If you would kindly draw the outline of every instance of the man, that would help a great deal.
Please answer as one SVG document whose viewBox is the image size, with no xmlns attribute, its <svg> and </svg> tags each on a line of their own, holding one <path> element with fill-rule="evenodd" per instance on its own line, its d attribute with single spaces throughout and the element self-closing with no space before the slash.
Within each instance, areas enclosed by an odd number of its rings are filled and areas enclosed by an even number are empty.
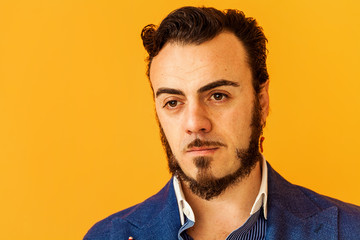
<svg viewBox="0 0 360 240">
<path fill-rule="evenodd" d="M 261 154 L 262 132 L 269 110 L 269 82 L 266 64 L 266 39 L 263 32 L 254 19 L 245 17 L 243 13 L 236 10 L 229 10 L 222 12 L 212 8 L 183 7 L 169 14 L 157 28 L 153 25 L 149 25 L 144 28 L 142 34 L 143 43 L 149 55 L 147 72 L 154 95 L 157 116 L 160 127 L 162 141 L 166 151 L 170 171 L 174 176 L 161 191 L 144 202 L 108 217 L 95 225 L 87 234 L 84 239 L 186 239 L 205 240 L 220 239 L 360 239 L 360 208 L 328 197 L 322 196 L 304 188 L 290 184 L 274 171 Z"/>
</svg>

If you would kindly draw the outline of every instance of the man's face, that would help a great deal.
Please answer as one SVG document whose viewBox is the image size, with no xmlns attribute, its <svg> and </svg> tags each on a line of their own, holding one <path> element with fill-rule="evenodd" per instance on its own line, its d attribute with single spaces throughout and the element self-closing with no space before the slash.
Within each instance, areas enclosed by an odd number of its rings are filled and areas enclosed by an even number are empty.
<svg viewBox="0 0 360 240">
<path fill-rule="evenodd" d="M 210 193 L 207 188 L 218 188 L 217 182 L 224 186 L 225 182 L 230 182 L 227 186 L 248 174 L 255 165 L 259 158 L 257 141 L 261 132 L 261 125 L 265 122 L 268 102 L 264 102 L 263 95 L 267 99 L 267 88 L 256 98 L 253 90 L 251 70 L 246 60 L 246 52 L 240 41 L 231 33 L 222 33 L 213 39 L 199 45 L 184 45 L 177 43 L 167 43 L 152 62 L 150 70 L 150 80 L 154 90 L 156 110 L 160 125 L 165 136 L 164 143 L 170 147 L 167 151 L 170 169 L 183 180 L 189 184 L 194 193 L 206 199 L 219 195 L 224 189 Z M 229 177 L 231 181 L 220 182 L 221 178 L 229 181 Z"/>
</svg>

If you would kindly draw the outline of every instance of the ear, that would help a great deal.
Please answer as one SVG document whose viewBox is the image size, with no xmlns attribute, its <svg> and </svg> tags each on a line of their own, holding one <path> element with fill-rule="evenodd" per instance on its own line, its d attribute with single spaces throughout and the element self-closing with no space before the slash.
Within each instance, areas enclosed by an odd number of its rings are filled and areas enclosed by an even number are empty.
<svg viewBox="0 0 360 240">
<path fill-rule="evenodd" d="M 266 121 L 266 119 L 269 113 L 269 80 L 266 81 L 266 82 L 260 85 L 260 91 L 258 96 L 260 107 L 261 105 L 261 125 L 264 126 Z"/>
</svg>

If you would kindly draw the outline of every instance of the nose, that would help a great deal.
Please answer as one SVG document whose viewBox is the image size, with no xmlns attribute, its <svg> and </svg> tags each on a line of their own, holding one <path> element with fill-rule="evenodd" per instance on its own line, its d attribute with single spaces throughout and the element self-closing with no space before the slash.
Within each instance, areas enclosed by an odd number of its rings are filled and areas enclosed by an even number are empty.
<svg viewBox="0 0 360 240">
<path fill-rule="evenodd" d="M 209 115 L 204 106 L 203 106 L 199 103 L 195 103 L 193 104 L 189 104 L 186 112 L 184 120 L 185 128 L 186 133 L 190 135 L 193 134 L 206 133 L 210 132 L 212 128 L 212 124 L 210 120 Z"/>
</svg>

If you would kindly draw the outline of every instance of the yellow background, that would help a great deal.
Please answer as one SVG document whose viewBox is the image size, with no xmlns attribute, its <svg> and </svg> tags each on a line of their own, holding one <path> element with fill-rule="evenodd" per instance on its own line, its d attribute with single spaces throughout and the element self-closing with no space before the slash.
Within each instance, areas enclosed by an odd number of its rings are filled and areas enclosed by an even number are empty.
<svg viewBox="0 0 360 240">
<path fill-rule="evenodd" d="M 80 239 L 95 222 L 117 211 L 141 201 L 158 191 L 169 178 L 165 157 L 159 140 L 150 89 L 145 74 L 145 55 L 139 35 L 143 25 L 157 23 L 170 11 L 184 5 L 205 5 L 220 8 L 237 8 L 256 18 L 268 37 L 271 109 L 265 132 L 265 155 L 275 169 L 290 181 L 345 201 L 360 204 L 359 178 L 360 98 L 359 60 L 360 52 L 360 7 L 357 0 L 332 1 L 239 0 L 179 1 L 154 0 L 150 1 L 22 0 L 7 1 L 1 0 L 0 5 L 0 218 L 1 239 Z"/>
</svg>

